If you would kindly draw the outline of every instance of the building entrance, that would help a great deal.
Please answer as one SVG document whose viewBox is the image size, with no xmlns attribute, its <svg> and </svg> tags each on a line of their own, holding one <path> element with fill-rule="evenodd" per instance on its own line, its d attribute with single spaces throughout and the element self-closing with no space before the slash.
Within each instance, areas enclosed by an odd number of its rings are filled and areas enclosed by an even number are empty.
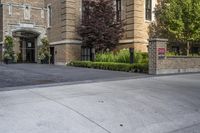
<svg viewBox="0 0 200 133">
<path fill-rule="evenodd" d="M 35 40 L 34 38 L 30 38 L 26 39 L 28 38 L 23 38 L 20 45 L 20 53 L 22 56 L 23 62 L 30 63 L 35 63 L 35 56 L 36 52 L 35 48 L 36 49 L 34 40 Z"/>
<path fill-rule="evenodd" d="M 19 32 L 14 32 L 13 35 L 13 37 L 17 38 L 15 39 L 16 41 L 14 42 L 16 47 L 15 53 L 19 54 L 18 55 L 18 62 L 29 63 L 36 63 L 37 61 L 37 40 L 38 34 L 32 32 L 22 31 L 17 31 Z"/>
</svg>

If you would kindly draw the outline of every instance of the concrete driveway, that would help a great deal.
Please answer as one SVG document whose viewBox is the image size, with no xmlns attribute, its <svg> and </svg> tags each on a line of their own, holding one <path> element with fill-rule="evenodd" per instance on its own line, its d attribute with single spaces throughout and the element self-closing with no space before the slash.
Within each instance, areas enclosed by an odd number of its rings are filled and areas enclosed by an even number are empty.
<svg viewBox="0 0 200 133">
<path fill-rule="evenodd" d="M 47 87 L 10 91 L 4 91 L 0 92 L 0 133 L 200 133 L 200 74 L 189 74 L 187 75 L 167 76 L 113 81 L 105 82 L 82 84 Z"/>
<path fill-rule="evenodd" d="M 60 83 L 71 84 L 74 82 L 86 82 L 103 81 L 110 80 L 123 79 L 141 77 L 146 76 L 148 75 L 143 74 L 129 73 L 123 72 L 119 72 L 100 70 L 81 68 L 70 67 L 62 66 L 49 65 L 33 64 L 12 64 L 6 65 L 0 64 L 0 91 L 8 90 L 9 89 L 4 87 L 14 87 L 18 86 L 37 85 L 45 84 Z M 16 89 L 20 89 L 20 86 L 19 88 Z"/>
</svg>

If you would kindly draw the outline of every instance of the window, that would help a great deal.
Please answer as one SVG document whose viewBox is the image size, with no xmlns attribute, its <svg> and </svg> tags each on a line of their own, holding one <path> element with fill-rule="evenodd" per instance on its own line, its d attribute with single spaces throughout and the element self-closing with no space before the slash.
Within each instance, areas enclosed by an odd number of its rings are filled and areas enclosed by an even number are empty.
<svg viewBox="0 0 200 133">
<path fill-rule="evenodd" d="M 194 46 L 190 48 L 192 49 L 191 50 L 192 54 L 199 54 L 200 49 L 198 48 L 200 47 Z"/>
<path fill-rule="evenodd" d="M 41 13 L 41 18 L 44 18 L 44 10 L 42 8 Z"/>
<path fill-rule="evenodd" d="M 90 6 L 89 1 L 82 0 L 82 19 L 86 20 L 90 19 Z"/>
<path fill-rule="evenodd" d="M 122 10 L 121 0 L 116 0 L 116 16 L 117 20 L 121 20 L 121 8 Z"/>
<path fill-rule="evenodd" d="M 31 10 L 29 9 L 31 9 L 29 5 L 25 5 L 24 8 L 24 19 L 26 20 L 30 20 L 31 16 L 30 12 Z"/>
<path fill-rule="evenodd" d="M 12 13 L 12 5 L 10 3 L 8 7 L 9 9 L 9 14 L 11 17 Z"/>
<path fill-rule="evenodd" d="M 51 27 L 52 23 L 52 10 L 51 5 L 48 5 L 47 8 L 47 17 L 48 21 L 47 19 L 48 25 L 47 23 L 48 27 Z"/>
<path fill-rule="evenodd" d="M 145 0 L 145 19 L 151 21 L 152 19 L 152 0 Z"/>
<path fill-rule="evenodd" d="M 175 52 L 175 55 L 179 55 L 180 53 L 180 47 L 178 46 L 172 46 L 171 48 L 173 49 L 171 49 L 174 54 Z"/>
</svg>

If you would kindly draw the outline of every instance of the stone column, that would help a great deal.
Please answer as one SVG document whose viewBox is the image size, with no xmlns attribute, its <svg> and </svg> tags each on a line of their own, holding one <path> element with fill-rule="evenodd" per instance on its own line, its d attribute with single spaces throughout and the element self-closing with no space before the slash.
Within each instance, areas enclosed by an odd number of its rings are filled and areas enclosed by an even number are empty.
<svg viewBox="0 0 200 133">
<path fill-rule="evenodd" d="M 165 60 L 166 58 L 167 44 L 168 40 L 166 39 L 162 39 L 154 38 L 150 40 L 149 41 L 149 47 L 148 49 L 149 53 L 148 51 L 149 55 L 149 74 L 159 74 L 159 63 L 161 60 Z"/>
</svg>

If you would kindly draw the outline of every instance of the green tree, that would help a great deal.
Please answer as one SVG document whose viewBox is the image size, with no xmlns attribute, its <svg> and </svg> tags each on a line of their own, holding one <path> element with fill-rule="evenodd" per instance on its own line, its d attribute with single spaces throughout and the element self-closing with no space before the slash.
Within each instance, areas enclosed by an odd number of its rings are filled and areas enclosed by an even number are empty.
<svg viewBox="0 0 200 133">
<path fill-rule="evenodd" d="M 49 42 L 47 38 L 42 38 L 44 39 L 41 39 L 42 44 L 39 49 L 38 54 L 38 59 L 42 62 L 40 63 L 47 64 L 49 63 L 50 55 L 51 57 L 50 53 Z"/>
<path fill-rule="evenodd" d="M 162 0 L 157 6 L 155 10 L 155 12 L 156 22 L 151 25 L 150 28 L 150 36 L 153 37 L 166 37 L 170 39 L 171 40 L 175 40 L 182 41 L 187 43 L 187 56 L 189 53 L 189 42 L 192 41 L 199 41 L 200 39 L 200 0 Z"/>
<path fill-rule="evenodd" d="M 9 60 L 13 61 L 14 59 L 14 53 L 13 46 L 14 48 L 13 42 L 13 38 L 11 36 L 7 36 L 5 37 L 4 46 L 4 52 L 3 56 L 6 63 L 8 63 Z"/>
</svg>

